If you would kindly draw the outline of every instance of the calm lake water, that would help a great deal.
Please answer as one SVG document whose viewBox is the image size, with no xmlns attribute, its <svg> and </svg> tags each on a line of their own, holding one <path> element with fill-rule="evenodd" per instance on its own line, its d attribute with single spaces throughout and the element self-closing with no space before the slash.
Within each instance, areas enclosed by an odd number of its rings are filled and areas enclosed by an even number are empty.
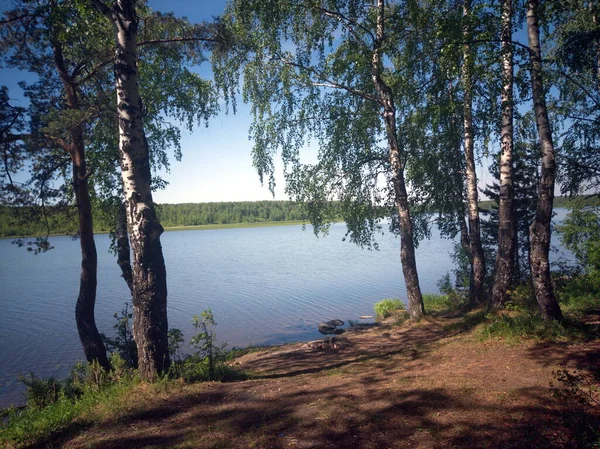
<svg viewBox="0 0 600 449">
<path fill-rule="evenodd" d="M 399 240 L 387 234 L 379 238 L 380 251 L 367 251 L 343 240 L 345 225 L 335 224 L 327 237 L 316 238 L 308 226 L 305 232 L 301 226 L 167 232 L 161 237 L 167 268 L 169 297 L 168 302 L 169 326 L 182 329 L 187 342 L 194 333 L 190 317 L 211 307 L 217 323 L 215 330 L 219 339 L 234 347 L 311 340 L 319 337 L 317 322 L 336 318 L 357 320 L 360 315 L 373 315 L 373 303 L 388 297 L 407 298 L 399 258 Z M 78 290 L 80 267 L 79 242 L 67 237 L 53 237 L 54 250 L 36 256 L 12 244 L 8 239 L 0 240 L 0 407 L 23 401 L 22 389 L 17 376 L 31 372 L 41 376 L 64 376 L 75 362 L 84 359 L 76 329 L 74 311 Z M 96 314 L 99 331 L 113 335 L 114 315 L 131 298 L 113 256 L 108 253 L 109 239 L 108 235 L 97 235 L 96 240 L 99 259 Z M 453 268 L 449 255 L 453 242 L 441 238 L 434 232 L 431 239 L 421 242 L 417 250 L 417 261 L 423 293 L 438 293 L 436 281 Z"/>
</svg>

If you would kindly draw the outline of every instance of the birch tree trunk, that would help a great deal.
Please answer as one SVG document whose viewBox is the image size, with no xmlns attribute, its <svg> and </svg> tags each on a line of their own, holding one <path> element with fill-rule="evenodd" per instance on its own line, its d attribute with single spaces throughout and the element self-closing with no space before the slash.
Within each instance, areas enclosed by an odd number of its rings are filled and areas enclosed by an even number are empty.
<svg viewBox="0 0 600 449">
<path fill-rule="evenodd" d="M 535 218 L 529 229 L 531 243 L 530 266 L 535 293 L 541 315 L 545 319 L 563 320 L 562 313 L 554 295 L 550 274 L 549 252 L 551 233 L 551 221 L 553 205 L 556 165 L 552 137 L 546 106 L 542 75 L 542 64 L 538 22 L 536 11 L 539 0 L 527 0 L 527 28 L 529 41 L 532 89 L 537 129 L 542 152 L 541 171 L 537 205 Z"/>
<path fill-rule="evenodd" d="M 96 361 L 105 369 L 110 369 L 105 347 L 95 322 L 95 306 L 97 286 L 97 252 L 94 238 L 92 212 L 88 181 L 89 173 L 86 165 L 84 135 L 82 125 L 76 125 L 70 131 L 70 142 L 65 149 L 69 152 L 72 163 L 72 183 L 75 195 L 78 218 L 78 226 L 82 259 L 79 292 L 76 303 L 75 314 L 78 333 L 86 359 L 89 363 Z M 63 53 L 62 45 L 53 35 L 52 42 L 52 48 L 54 63 L 62 83 L 68 108 L 72 110 L 79 110 L 80 106 L 76 84 L 68 72 Z"/>
<path fill-rule="evenodd" d="M 117 0 L 111 8 L 99 0 L 93 0 L 97 8 L 110 18 L 115 27 L 116 43 L 115 70 L 118 116 L 120 133 L 119 144 L 121 169 L 126 212 L 133 257 L 133 331 L 138 353 L 140 377 L 150 380 L 166 370 L 170 363 L 168 351 L 167 293 L 166 270 L 160 240 L 163 229 L 157 218 L 151 194 L 151 174 L 148 147 L 142 123 L 142 102 L 139 94 L 138 83 L 136 38 L 138 27 L 138 20 L 135 9 L 135 0 Z"/>
<path fill-rule="evenodd" d="M 502 308 L 506 302 L 513 275 L 514 267 L 515 242 L 516 238 L 513 210 L 514 193 L 512 176 L 513 166 L 512 160 L 513 156 L 513 72 L 512 23 L 512 0 L 503 0 L 502 7 L 502 19 L 501 42 L 502 52 L 502 90 L 501 97 L 502 117 L 500 171 L 500 184 L 498 218 L 498 247 L 492 291 L 491 304 L 493 308 Z"/>
<path fill-rule="evenodd" d="M 396 110 L 392 91 L 386 84 L 381 76 L 381 49 L 385 38 L 384 33 L 384 0 L 377 0 L 377 28 L 371 63 L 372 77 L 383 107 L 383 113 L 389 150 L 389 154 L 392 170 L 392 180 L 394 188 L 396 206 L 398 210 L 401 238 L 401 261 L 408 297 L 408 311 L 412 320 L 420 319 L 425 313 L 416 264 L 413 225 L 409 210 L 408 197 L 404 176 L 404 169 L 401 157 L 401 151 L 398 143 L 396 123 Z"/>
<path fill-rule="evenodd" d="M 126 211 L 125 205 L 121 204 L 117 211 L 116 238 L 117 262 L 120 268 L 123 277 L 132 295 L 133 295 L 133 272 L 131 264 L 130 255 L 131 250 L 129 240 L 127 228 Z"/>
<path fill-rule="evenodd" d="M 468 215 L 471 270 L 471 278 L 469 299 L 470 305 L 480 304 L 484 301 L 485 262 L 481 240 L 478 200 L 477 180 L 474 153 L 474 138 L 472 114 L 472 65 L 473 61 L 471 46 L 468 42 L 472 39 L 468 22 L 471 8 L 470 0 L 465 0 L 463 6 L 463 15 L 466 21 L 462 31 L 466 43 L 463 48 L 463 58 L 462 77 L 464 88 L 464 140 L 467 184 Z"/>
</svg>

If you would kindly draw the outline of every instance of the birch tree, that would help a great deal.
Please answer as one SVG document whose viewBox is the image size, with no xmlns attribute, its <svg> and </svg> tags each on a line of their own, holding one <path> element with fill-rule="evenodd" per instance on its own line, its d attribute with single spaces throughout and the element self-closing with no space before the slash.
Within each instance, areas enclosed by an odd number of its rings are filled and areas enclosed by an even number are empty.
<svg viewBox="0 0 600 449">
<path fill-rule="evenodd" d="M 530 52 L 530 67 L 533 99 L 537 130 L 542 154 L 540 179 L 536 215 L 534 220 L 530 227 L 531 252 L 530 257 L 530 267 L 534 289 L 540 312 L 543 318 L 562 321 L 563 316 L 554 294 L 550 273 L 549 252 L 550 247 L 551 227 L 556 171 L 556 165 L 554 148 L 546 104 L 542 72 L 542 62 L 537 11 L 539 5 L 537 0 L 527 0 L 527 28 Z"/>
<path fill-rule="evenodd" d="M 251 103 L 254 119 L 250 134 L 254 141 L 253 158 L 261 179 L 268 178 L 272 188 L 274 183 L 274 155 L 279 149 L 286 168 L 286 190 L 293 198 L 306 204 L 309 217 L 316 231 L 326 229 L 331 219 L 329 204 L 332 199 L 340 200 L 350 239 L 364 246 L 374 245 L 373 235 L 381 229 L 380 219 L 393 209 L 392 226 L 399 232 L 401 243 L 400 256 L 407 290 L 409 314 L 417 320 L 424 312 L 415 258 L 415 230 L 405 176 L 408 149 L 401 123 L 412 99 L 418 96 L 416 87 L 409 92 L 410 82 L 394 74 L 389 64 L 410 48 L 400 38 L 414 28 L 403 15 L 407 10 L 401 5 L 367 1 L 284 2 L 239 1 L 231 3 L 223 23 L 230 38 L 230 45 L 213 52 L 216 80 L 222 84 L 230 99 L 234 98 L 238 76 L 243 75 L 243 98 Z M 300 150 L 310 139 L 311 135 L 319 144 L 317 163 L 302 164 Z M 398 91 L 407 85 L 404 95 Z"/>
<path fill-rule="evenodd" d="M 478 191 L 474 149 L 474 132 L 472 111 L 473 107 L 472 90 L 472 77 L 473 63 L 472 42 L 473 38 L 470 25 L 471 19 L 471 0 L 465 0 L 463 4 L 463 14 L 465 20 L 463 26 L 463 35 L 465 42 L 463 49 L 462 81 L 464 90 L 463 109 L 464 139 L 465 163 L 465 173 L 467 185 L 467 193 L 468 205 L 467 209 L 471 268 L 471 278 L 469 300 L 472 305 L 482 303 L 484 299 L 485 261 L 482 247 L 478 204 Z"/>
<path fill-rule="evenodd" d="M 513 183 L 513 118 L 514 112 L 513 89 L 514 69 L 512 35 L 512 23 L 513 9 L 512 0 L 502 0 L 502 9 L 501 45 L 502 49 L 502 92 L 501 96 L 502 114 L 501 141 L 501 153 L 499 165 L 500 178 L 499 183 L 498 238 L 498 247 L 492 287 L 492 294 L 490 299 L 492 307 L 498 308 L 503 306 L 507 299 L 508 291 L 513 277 L 515 253 L 516 233 L 513 211 L 514 188 Z"/>
<path fill-rule="evenodd" d="M 130 240 L 133 253 L 133 331 L 138 353 L 138 364 L 141 378 L 152 379 L 167 369 L 170 363 L 168 348 L 167 293 L 166 271 L 160 239 L 163 229 L 157 218 L 152 198 L 150 161 L 148 145 L 144 131 L 142 117 L 142 103 L 138 88 L 137 36 L 138 24 L 134 0 L 120 0 L 109 6 L 98 0 L 94 0 L 94 4 L 112 23 L 115 33 L 115 72 L 119 129 L 119 156 Z"/>
</svg>

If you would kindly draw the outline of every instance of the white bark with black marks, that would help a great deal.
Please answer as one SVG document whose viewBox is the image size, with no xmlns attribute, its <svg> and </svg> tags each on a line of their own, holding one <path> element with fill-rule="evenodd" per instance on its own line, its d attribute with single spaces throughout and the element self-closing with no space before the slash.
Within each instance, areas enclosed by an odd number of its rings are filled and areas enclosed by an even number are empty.
<svg viewBox="0 0 600 449">
<path fill-rule="evenodd" d="M 556 166 L 552 137 L 545 99 L 542 74 L 542 63 L 537 12 L 538 0 L 527 0 L 527 27 L 529 39 L 532 89 L 537 129 L 542 152 L 541 171 L 537 205 L 535 218 L 529 229 L 531 242 L 530 259 L 530 269 L 536 297 L 541 315 L 545 319 L 553 319 L 562 322 L 563 316 L 554 294 L 550 273 L 549 253 L 551 233 L 551 222 L 553 206 Z"/>
<path fill-rule="evenodd" d="M 380 98 L 380 103 L 383 108 L 383 117 L 385 125 L 389 151 L 389 156 L 392 169 L 392 179 L 395 195 L 395 201 L 398 212 L 401 240 L 401 261 L 408 297 L 408 311 L 411 318 L 415 320 L 421 318 L 425 313 L 418 276 L 415 254 L 413 224 L 411 219 L 406 186 L 404 176 L 404 167 L 401 158 L 401 152 L 398 141 L 396 122 L 396 110 L 392 91 L 385 83 L 381 76 L 381 62 L 382 45 L 385 39 L 384 21 L 385 7 L 384 0 L 377 0 L 377 26 L 371 64 L 372 79 Z"/>
<path fill-rule="evenodd" d="M 133 254 L 133 313 L 134 317 L 133 332 L 138 352 L 140 376 L 145 379 L 152 379 L 167 369 L 170 363 L 168 351 L 167 293 L 166 272 L 160 239 L 163 229 L 157 218 L 152 198 L 149 152 L 142 122 L 142 103 L 138 87 L 137 56 L 136 41 L 138 26 L 134 0 L 117 0 L 111 8 L 99 0 L 93 0 L 98 9 L 110 18 L 115 28 L 116 43 L 115 68 L 119 130 L 120 161 L 130 242 Z"/>
<path fill-rule="evenodd" d="M 131 264 L 130 252 L 131 252 L 127 227 L 126 209 L 124 203 L 118 206 L 117 215 L 117 219 L 115 236 L 116 240 L 117 261 L 123 277 L 132 295 L 133 295 L 133 272 Z"/>
<path fill-rule="evenodd" d="M 463 35 L 466 43 L 463 47 L 463 57 L 462 78 L 464 90 L 464 116 L 463 120 L 464 128 L 464 142 L 466 178 L 467 182 L 467 197 L 468 205 L 467 210 L 469 230 L 470 260 L 471 264 L 471 276 L 469 300 L 471 305 L 480 304 L 484 299 L 485 262 L 481 240 L 476 169 L 474 151 L 474 137 L 472 111 L 472 73 L 473 59 L 471 45 L 472 35 L 469 20 L 471 9 L 470 0 L 465 0 L 463 6 L 463 15 L 465 22 L 463 29 Z"/>
<path fill-rule="evenodd" d="M 512 18 L 513 13 L 512 0 L 503 0 L 502 7 L 502 28 L 501 32 L 502 44 L 502 86 L 501 101 L 502 113 L 500 169 L 500 184 L 498 218 L 498 247 L 492 291 L 491 304 L 493 308 L 502 308 L 506 302 L 514 270 L 516 231 L 513 213 L 513 206 L 514 192 L 512 175 L 513 169 L 513 115 L 514 111 L 513 94 L 513 73 Z"/>
</svg>

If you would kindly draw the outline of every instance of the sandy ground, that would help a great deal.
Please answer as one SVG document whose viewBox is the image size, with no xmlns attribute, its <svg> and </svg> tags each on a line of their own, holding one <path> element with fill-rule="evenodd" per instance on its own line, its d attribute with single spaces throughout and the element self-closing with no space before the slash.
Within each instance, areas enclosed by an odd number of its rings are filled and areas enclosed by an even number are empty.
<svg viewBox="0 0 600 449">
<path fill-rule="evenodd" d="M 317 349 L 307 344 L 294 344 L 245 355 L 235 363 L 254 374 L 253 380 L 233 383 L 209 383 L 185 386 L 161 392 L 147 385 L 140 385 L 126 412 L 88 428 L 77 428 L 77 423 L 57 440 L 41 447 L 92 448 L 479 448 L 547 448 L 580 447 L 590 429 L 599 424 L 599 407 L 581 405 L 575 401 L 554 396 L 550 384 L 557 384 L 553 372 L 560 369 L 580 370 L 590 380 L 600 369 L 600 339 L 583 343 L 526 341 L 512 346 L 502 341 L 479 342 L 474 331 L 460 332 L 446 330 L 452 319 L 438 317 L 415 325 L 385 326 L 348 332 L 338 346 Z M 587 321 L 598 324 L 600 315 L 593 315 Z"/>
</svg>

